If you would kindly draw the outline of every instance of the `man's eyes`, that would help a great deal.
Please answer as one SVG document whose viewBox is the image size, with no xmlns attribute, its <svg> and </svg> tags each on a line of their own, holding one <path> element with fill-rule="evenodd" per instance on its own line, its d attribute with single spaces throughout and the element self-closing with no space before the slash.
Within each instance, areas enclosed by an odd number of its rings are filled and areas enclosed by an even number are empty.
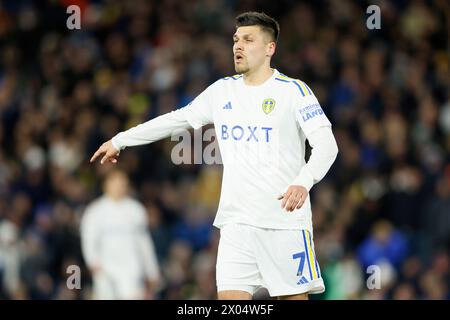
<svg viewBox="0 0 450 320">
<path fill-rule="evenodd" d="M 245 42 L 253 42 L 253 39 L 244 39 Z M 238 39 L 233 39 L 234 44 L 235 43 L 239 41 Z"/>
</svg>

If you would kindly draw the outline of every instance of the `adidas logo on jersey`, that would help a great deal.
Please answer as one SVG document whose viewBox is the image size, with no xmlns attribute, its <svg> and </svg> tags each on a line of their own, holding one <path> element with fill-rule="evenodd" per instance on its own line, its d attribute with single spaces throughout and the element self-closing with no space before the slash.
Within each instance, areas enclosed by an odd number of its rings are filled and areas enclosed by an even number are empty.
<svg viewBox="0 0 450 320">
<path fill-rule="evenodd" d="M 224 107 L 223 105 L 223 109 L 232 109 L 232 107 L 231 102 L 228 102 Z"/>
<path fill-rule="evenodd" d="M 308 282 L 308 281 L 303 275 L 297 283 L 297 285 L 302 284 L 307 284 Z"/>
</svg>

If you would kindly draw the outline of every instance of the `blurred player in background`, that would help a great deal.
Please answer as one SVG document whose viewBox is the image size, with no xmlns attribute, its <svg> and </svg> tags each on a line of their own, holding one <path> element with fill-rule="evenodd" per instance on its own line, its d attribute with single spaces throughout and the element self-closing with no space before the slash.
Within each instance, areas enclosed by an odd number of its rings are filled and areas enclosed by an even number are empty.
<svg viewBox="0 0 450 320">
<path fill-rule="evenodd" d="M 147 228 L 146 210 L 140 203 L 128 196 L 129 182 L 125 172 L 114 170 L 107 174 L 104 184 L 104 195 L 89 205 L 86 209 L 81 222 L 81 237 L 83 254 L 87 265 L 91 271 L 93 280 L 93 299 L 144 299 L 153 298 L 159 278 L 159 268 L 152 239 Z"/>
<path fill-rule="evenodd" d="M 262 286 L 267 288 L 271 296 L 290 299 L 307 299 L 309 293 L 322 293 L 325 289 L 314 251 L 311 205 L 308 194 L 312 186 L 323 178 L 337 157 L 338 149 L 329 121 L 312 91 L 304 82 L 286 76 L 270 66 L 271 59 L 275 52 L 280 27 L 274 19 L 262 13 L 248 12 L 237 16 L 233 50 L 236 75 L 220 79 L 207 88 L 187 106 L 120 133 L 102 145 L 92 157 L 91 162 L 100 156 L 102 164 L 106 162 L 116 163 L 122 148 L 155 142 L 172 134 L 175 130 L 201 127 L 214 122 L 224 167 L 221 198 L 214 225 L 222 230 L 218 252 L 216 278 L 219 299 L 251 299 L 256 291 Z M 309 162 L 305 162 L 305 139 L 313 147 Z"/>
</svg>

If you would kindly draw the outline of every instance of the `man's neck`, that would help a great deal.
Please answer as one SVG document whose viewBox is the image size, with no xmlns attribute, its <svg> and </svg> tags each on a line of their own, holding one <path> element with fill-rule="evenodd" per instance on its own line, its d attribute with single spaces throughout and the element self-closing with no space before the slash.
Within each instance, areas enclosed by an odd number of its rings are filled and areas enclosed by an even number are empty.
<svg viewBox="0 0 450 320">
<path fill-rule="evenodd" d="M 119 202 L 121 201 L 126 197 L 123 195 L 107 194 L 106 193 L 107 198 L 108 198 L 114 202 Z"/>
<path fill-rule="evenodd" d="M 270 66 L 265 66 L 256 70 L 247 72 L 243 75 L 244 83 L 247 85 L 253 86 L 257 86 L 262 84 L 266 81 L 273 75 L 274 71 Z"/>
</svg>

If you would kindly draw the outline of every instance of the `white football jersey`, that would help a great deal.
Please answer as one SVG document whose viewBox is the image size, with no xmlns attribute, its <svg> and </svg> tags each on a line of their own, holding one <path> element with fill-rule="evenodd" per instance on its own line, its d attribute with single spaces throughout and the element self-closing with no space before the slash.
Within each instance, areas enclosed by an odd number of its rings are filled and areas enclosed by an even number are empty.
<svg viewBox="0 0 450 320">
<path fill-rule="evenodd" d="M 228 223 L 241 223 L 263 228 L 282 229 L 304 229 L 312 231 L 311 204 L 308 196 L 301 209 L 288 212 L 281 208 L 281 201 L 276 198 L 285 192 L 299 174 L 301 169 L 305 164 L 305 141 L 312 132 L 322 126 L 331 126 L 318 101 L 309 87 L 301 81 L 287 77 L 274 70 L 273 75 L 260 86 L 250 86 L 245 84 L 242 75 L 223 78 L 212 84 L 187 106 L 181 109 L 190 125 L 195 129 L 210 123 L 214 124 L 224 168 L 220 202 L 214 225 L 220 227 Z"/>
<path fill-rule="evenodd" d="M 81 231 L 82 249 L 85 260 L 89 266 L 96 265 L 100 266 L 103 271 L 111 277 L 123 279 L 128 277 L 134 279 L 155 278 L 159 277 L 159 267 L 153 241 L 147 229 L 146 209 L 135 199 L 127 197 L 115 201 L 107 196 L 103 196 L 90 203 L 86 209 L 81 221 Z"/>
</svg>

